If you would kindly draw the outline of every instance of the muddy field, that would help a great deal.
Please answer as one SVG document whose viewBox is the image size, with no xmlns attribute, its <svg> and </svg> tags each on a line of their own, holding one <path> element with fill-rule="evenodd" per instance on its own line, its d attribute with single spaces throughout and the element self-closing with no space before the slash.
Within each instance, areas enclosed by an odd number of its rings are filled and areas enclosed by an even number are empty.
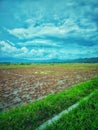
<svg viewBox="0 0 98 130">
<path fill-rule="evenodd" d="M 51 65 L 46 67 L 44 64 L 43 66 L 33 67 L 19 68 L 6 68 L 8 69 L 1 68 L 0 71 L 0 111 L 2 111 L 8 109 L 28 103 L 33 102 L 42 98 L 51 93 L 56 93 L 60 91 L 62 91 L 76 84 L 81 82 L 86 81 L 98 75 L 98 65 L 83 65 L 69 66 L 64 65 L 58 66 Z"/>
</svg>

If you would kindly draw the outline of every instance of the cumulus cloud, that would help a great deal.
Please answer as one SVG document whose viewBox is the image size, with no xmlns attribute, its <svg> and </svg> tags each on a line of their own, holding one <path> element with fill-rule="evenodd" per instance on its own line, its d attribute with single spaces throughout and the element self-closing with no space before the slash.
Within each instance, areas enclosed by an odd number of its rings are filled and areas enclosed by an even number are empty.
<svg viewBox="0 0 98 130">
<path fill-rule="evenodd" d="M 18 48 L 9 44 L 9 42 L 4 41 L 0 41 L 0 53 L 6 55 L 7 56 L 14 57 L 18 54 L 24 54 L 24 55 L 28 53 L 28 49 L 26 47 Z M 2 56 L 3 56 L 3 55 L 2 54 Z"/>
<path fill-rule="evenodd" d="M 12 46 L 7 42 L 3 41 L 0 41 L 0 47 L 1 45 L 0 50 L 8 53 L 12 52 L 12 53 L 18 50 L 16 49 L 18 48 L 16 48 Z"/>
<path fill-rule="evenodd" d="M 17 48 L 10 45 L 6 42 L 4 41 L 0 41 L 1 50 L 0 52 L 4 54 L 6 55 L 4 56 L 13 56 L 14 58 L 18 58 L 22 57 L 23 59 L 34 60 L 42 60 L 57 59 L 70 59 L 79 58 L 80 56 L 85 58 L 85 56 L 92 57 L 92 56 L 96 56 L 96 55 L 98 51 L 98 45 L 92 46 L 94 47 L 90 47 L 82 46 L 80 49 L 80 46 L 76 44 L 72 45 L 72 46 L 70 49 L 71 44 L 68 46 L 64 46 L 66 47 L 60 48 L 58 51 L 58 48 L 51 48 L 53 49 L 45 48 L 34 48 L 30 50 L 29 49 L 25 47 Z"/>
</svg>

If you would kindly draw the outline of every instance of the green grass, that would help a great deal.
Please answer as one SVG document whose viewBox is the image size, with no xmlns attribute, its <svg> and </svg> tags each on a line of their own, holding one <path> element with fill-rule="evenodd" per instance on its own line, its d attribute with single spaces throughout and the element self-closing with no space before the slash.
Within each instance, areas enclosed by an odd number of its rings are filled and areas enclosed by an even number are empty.
<svg viewBox="0 0 98 130">
<path fill-rule="evenodd" d="M 44 122 L 50 118 L 57 114 L 63 110 L 64 110 L 78 101 L 82 98 L 86 96 L 95 90 L 98 89 L 98 77 L 96 77 L 91 80 L 77 85 L 69 89 L 64 91 L 57 94 L 52 94 L 48 96 L 44 99 L 31 104 L 27 105 L 14 109 L 13 109 L 9 111 L 4 112 L 0 114 L 0 130 L 33 130 L 43 123 Z"/>
<path fill-rule="evenodd" d="M 94 91 L 93 95 L 87 100 L 81 101 L 80 105 L 68 113 L 63 115 L 58 121 L 53 122 L 53 124 L 50 124 L 52 125 L 46 127 L 44 130 L 98 130 L 98 90 L 96 91 Z"/>
<path fill-rule="evenodd" d="M 90 68 L 94 69 L 92 68 L 98 68 L 98 63 L 93 64 L 85 63 L 81 63 L 83 64 L 79 63 L 81 64 L 77 63 L 72 64 L 74 63 L 67 64 L 69 63 L 61 63 L 63 64 L 59 63 L 56 63 L 52 64 L 54 63 L 48 64 L 49 63 L 45 64 L 0 64 L 0 69 L 6 69 L 21 68 L 62 68 L 60 67 L 66 68 L 70 70 L 74 69 L 73 70 L 81 69 L 79 70 L 83 69 L 81 70 L 88 69 L 92 69 Z"/>
</svg>

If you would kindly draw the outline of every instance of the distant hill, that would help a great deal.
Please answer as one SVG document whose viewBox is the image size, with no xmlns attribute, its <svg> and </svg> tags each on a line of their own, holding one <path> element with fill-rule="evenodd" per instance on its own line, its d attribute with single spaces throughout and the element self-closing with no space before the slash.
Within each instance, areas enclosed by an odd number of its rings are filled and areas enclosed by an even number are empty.
<svg viewBox="0 0 98 130">
<path fill-rule="evenodd" d="M 91 58 L 82 58 L 71 60 L 69 60 L 69 63 L 98 63 L 98 57 L 93 57 Z"/>
<path fill-rule="evenodd" d="M 86 58 L 72 59 L 65 59 L 67 60 L 63 59 L 65 60 L 57 59 L 43 60 L 32 60 L 18 59 L 10 58 L 0 59 L 0 63 L 2 64 L 2 63 L 6 64 L 15 63 L 25 63 L 23 64 L 28 63 L 98 63 L 98 57 L 93 57 L 91 58 Z"/>
<path fill-rule="evenodd" d="M 98 63 L 98 57 L 93 57 L 91 58 L 85 58 L 73 59 L 61 60 L 57 59 L 53 59 L 49 61 L 46 62 L 60 63 Z"/>
</svg>

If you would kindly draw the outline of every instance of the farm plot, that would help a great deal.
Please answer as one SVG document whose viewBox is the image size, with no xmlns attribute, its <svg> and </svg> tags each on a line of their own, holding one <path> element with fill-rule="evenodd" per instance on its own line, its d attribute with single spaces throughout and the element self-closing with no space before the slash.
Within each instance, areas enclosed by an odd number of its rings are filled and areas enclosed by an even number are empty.
<svg viewBox="0 0 98 130">
<path fill-rule="evenodd" d="M 37 100 L 41 99 L 48 95 L 52 93 L 57 93 L 64 90 L 69 88 L 71 86 L 76 84 L 90 79 L 98 75 L 98 65 L 96 64 L 86 64 L 80 65 L 82 64 L 70 65 L 63 64 L 57 65 L 59 64 L 51 65 L 53 64 L 47 65 L 46 65 L 42 64 L 44 65 L 30 66 L 28 64 L 28 66 L 24 68 L 24 66 L 22 67 L 7 68 L 1 67 L 0 72 L 0 111 L 4 111 L 4 110 L 8 109 L 28 103 L 33 102 Z"/>
</svg>

